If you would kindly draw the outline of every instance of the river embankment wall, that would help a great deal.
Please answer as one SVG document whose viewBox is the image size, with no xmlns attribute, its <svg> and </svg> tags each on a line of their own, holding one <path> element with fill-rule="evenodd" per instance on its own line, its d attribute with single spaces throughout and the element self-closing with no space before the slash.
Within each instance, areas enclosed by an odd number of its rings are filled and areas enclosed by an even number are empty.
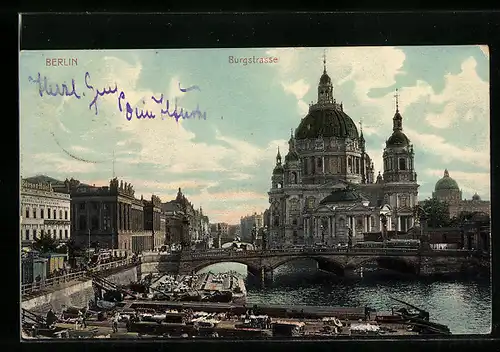
<svg viewBox="0 0 500 352">
<path fill-rule="evenodd" d="M 86 307 L 90 300 L 94 298 L 94 293 L 92 285 L 92 280 L 89 279 L 84 281 L 79 281 L 65 287 L 21 302 L 21 307 L 35 313 L 44 314 L 51 308 L 56 311 L 62 310 L 64 306 Z M 119 285 L 124 285 L 128 284 L 132 281 L 137 281 L 141 274 L 140 266 L 135 266 L 107 276 L 105 277 L 112 282 Z"/>
</svg>

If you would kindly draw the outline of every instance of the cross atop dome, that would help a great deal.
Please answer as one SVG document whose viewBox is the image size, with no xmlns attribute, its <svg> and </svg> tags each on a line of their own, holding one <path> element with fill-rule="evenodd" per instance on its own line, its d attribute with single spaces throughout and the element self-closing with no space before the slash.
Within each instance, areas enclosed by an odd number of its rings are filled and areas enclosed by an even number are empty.
<svg viewBox="0 0 500 352">
<path fill-rule="evenodd" d="M 324 49 L 323 60 L 324 68 L 324 72 L 322 73 L 326 74 L 326 49 Z"/>
<path fill-rule="evenodd" d="M 395 97 L 396 108 L 396 112 L 399 112 L 399 95 L 398 88 L 396 88 L 394 97 Z"/>
</svg>

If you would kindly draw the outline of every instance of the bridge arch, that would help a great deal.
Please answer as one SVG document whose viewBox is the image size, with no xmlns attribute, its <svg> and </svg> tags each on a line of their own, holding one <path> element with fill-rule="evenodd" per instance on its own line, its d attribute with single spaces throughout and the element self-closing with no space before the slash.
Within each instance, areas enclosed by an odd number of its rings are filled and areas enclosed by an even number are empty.
<svg viewBox="0 0 500 352">
<path fill-rule="evenodd" d="M 339 276 L 344 276 L 344 266 L 337 261 L 327 258 L 321 256 L 307 255 L 303 256 L 292 256 L 284 258 L 281 258 L 272 263 L 270 267 L 273 271 L 274 270 L 283 265 L 294 261 L 307 259 L 315 261 L 318 263 L 318 268 L 321 270 L 327 271 L 335 274 Z"/>
<path fill-rule="evenodd" d="M 260 267 L 256 265 L 250 260 L 241 259 L 237 258 L 231 258 L 229 259 L 217 259 L 202 261 L 204 262 L 193 263 L 192 267 L 192 271 L 197 272 L 207 267 L 215 264 L 230 263 L 235 263 L 242 264 L 247 266 L 247 271 L 253 275 L 260 275 Z"/>
<path fill-rule="evenodd" d="M 405 258 L 397 257 L 375 256 L 365 257 L 355 258 L 349 261 L 346 265 L 346 269 L 353 270 L 358 269 L 364 265 L 371 263 L 376 264 L 380 268 L 394 271 L 407 274 L 418 274 L 419 267 L 418 263 L 414 263 L 414 262 Z"/>
</svg>

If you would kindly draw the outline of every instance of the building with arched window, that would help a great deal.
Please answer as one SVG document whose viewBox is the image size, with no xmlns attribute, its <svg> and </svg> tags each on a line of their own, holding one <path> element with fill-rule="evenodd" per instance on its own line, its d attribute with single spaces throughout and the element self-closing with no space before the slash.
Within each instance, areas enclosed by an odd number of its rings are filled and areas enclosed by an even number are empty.
<svg viewBox="0 0 500 352">
<path fill-rule="evenodd" d="M 271 188 L 268 193 L 270 205 L 268 212 L 270 246 L 287 246 L 297 244 L 310 244 L 319 242 L 329 244 L 345 242 L 348 233 L 352 233 L 354 241 L 363 238 L 363 232 L 381 232 L 381 215 L 387 217 L 387 230 L 406 231 L 414 225 L 413 207 L 418 204 L 418 192 L 417 175 L 415 171 L 413 146 L 403 131 L 403 118 L 399 111 L 398 101 L 396 96 L 396 110 L 393 119 L 393 132 L 387 140 L 383 153 L 383 174 L 374 175 L 374 165 L 366 150 L 366 143 L 362 130 L 358 131 L 356 125 L 344 110 L 342 103 L 338 103 L 334 97 L 332 80 L 327 73 L 325 61 L 324 69 L 318 85 L 318 96 L 316 104 L 310 104 L 308 113 L 301 121 L 298 127 L 292 131 L 289 141 L 288 152 L 283 160 L 279 148 L 271 180 Z"/>
</svg>

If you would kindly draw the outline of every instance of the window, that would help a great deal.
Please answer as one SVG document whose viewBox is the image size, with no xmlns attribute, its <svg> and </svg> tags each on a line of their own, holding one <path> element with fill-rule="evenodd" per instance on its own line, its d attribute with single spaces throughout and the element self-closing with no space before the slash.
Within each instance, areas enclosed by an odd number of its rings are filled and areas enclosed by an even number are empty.
<svg viewBox="0 0 500 352">
<path fill-rule="evenodd" d="M 29 229 L 26 229 L 25 234 L 25 240 L 29 240 L 30 238 L 29 237 L 30 233 L 29 235 Z"/>
<path fill-rule="evenodd" d="M 25 213 L 26 216 L 24 217 L 29 218 L 30 217 L 29 208 L 26 208 L 26 215 Z"/>
<path fill-rule="evenodd" d="M 43 235 L 45 234 L 43 228 L 41 231 L 41 237 L 45 236 Z"/>
<path fill-rule="evenodd" d="M 49 237 L 51 236 L 51 231 L 50 228 L 47 232 Z"/>
<path fill-rule="evenodd" d="M 339 225 L 341 228 L 345 226 L 345 219 L 343 218 L 342 217 L 339 221 Z"/>
<path fill-rule="evenodd" d="M 42 219 L 44 219 L 44 209 L 42 208 L 40 212 L 41 218 Z"/>
<path fill-rule="evenodd" d="M 65 218 L 64 216 L 65 220 L 68 220 L 68 212 L 66 209 L 65 214 Z"/>
<path fill-rule="evenodd" d="M 81 202 L 79 206 L 80 210 L 85 210 L 85 203 L 83 202 L 82 203 Z"/>
<path fill-rule="evenodd" d="M 56 217 L 57 213 L 55 209 L 53 211 L 53 218 L 56 219 L 57 217 L 57 215 Z"/>
<path fill-rule="evenodd" d="M 399 169 L 402 170 L 406 170 L 406 160 L 404 158 L 400 158 L 399 161 Z"/>
<path fill-rule="evenodd" d="M 312 197 L 311 196 L 308 200 L 308 208 L 314 208 L 315 203 L 315 199 Z"/>
<path fill-rule="evenodd" d="M 293 218 L 292 221 L 292 223 L 293 225 L 297 225 L 297 218 Z"/>
<path fill-rule="evenodd" d="M 317 159 L 317 166 L 318 168 L 322 168 L 322 159 L 323 158 L 319 157 Z"/>
<path fill-rule="evenodd" d="M 37 230 L 35 229 L 33 229 L 33 240 L 36 240 L 37 238 Z"/>
<path fill-rule="evenodd" d="M 59 219 L 62 219 L 63 217 L 63 212 L 61 209 L 59 212 Z"/>
<path fill-rule="evenodd" d="M 51 213 L 50 208 L 48 208 L 48 212 L 47 213 L 48 217 L 46 218 L 50 219 L 51 217 Z"/>
<path fill-rule="evenodd" d="M 62 239 L 63 238 L 62 235 L 63 232 L 61 228 L 59 231 L 59 239 Z"/>
<path fill-rule="evenodd" d="M 68 239 L 68 231 L 69 230 L 65 229 L 65 238 Z"/>
</svg>

